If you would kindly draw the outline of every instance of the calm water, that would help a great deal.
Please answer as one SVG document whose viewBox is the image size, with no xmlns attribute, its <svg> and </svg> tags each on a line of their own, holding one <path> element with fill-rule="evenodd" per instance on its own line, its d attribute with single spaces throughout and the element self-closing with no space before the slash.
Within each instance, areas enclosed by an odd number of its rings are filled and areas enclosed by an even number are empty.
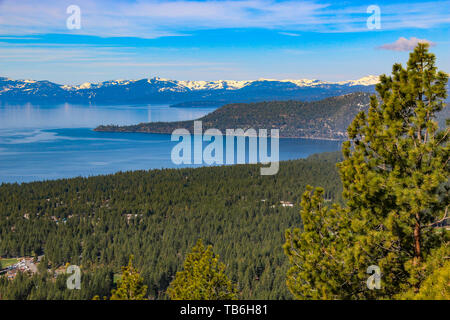
<svg viewBox="0 0 450 320">
<path fill-rule="evenodd" d="M 87 176 L 112 173 L 120 171 L 161 168 L 173 168 L 182 167 L 171 163 L 171 149 L 178 143 L 170 141 L 170 135 L 129 133 L 115 133 L 93 132 L 93 128 L 100 124 L 135 124 L 140 122 L 189 120 L 198 118 L 213 111 L 215 108 L 170 108 L 166 105 L 108 106 L 85 106 L 64 104 L 66 105 L 46 106 L 23 105 L 19 106 L 0 106 L 0 182 L 24 182 L 81 176 Z M 314 153 L 339 150 L 339 142 L 302 139 L 280 139 L 280 160 L 303 158 Z"/>
</svg>

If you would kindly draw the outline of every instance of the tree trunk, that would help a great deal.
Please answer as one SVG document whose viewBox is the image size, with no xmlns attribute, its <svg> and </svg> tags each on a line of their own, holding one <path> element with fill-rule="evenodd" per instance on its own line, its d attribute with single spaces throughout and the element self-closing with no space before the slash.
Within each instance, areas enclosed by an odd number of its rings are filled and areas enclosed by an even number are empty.
<svg viewBox="0 0 450 320">
<path fill-rule="evenodd" d="M 420 265 L 421 261 L 421 227 L 419 221 L 419 214 L 416 214 L 416 221 L 414 231 L 414 255 L 413 264 L 416 268 Z M 418 281 L 415 286 L 414 291 L 417 293 L 419 290 L 420 283 Z"/>
<path fill-rule="evenodd" d="M 416 265 L 420 263 L 421 261 L 421 245 L 420 241 L 421 239 L 420 224 L 417 222 L 416 222 L 414 230 L 414 265 Z"/>
</svg>

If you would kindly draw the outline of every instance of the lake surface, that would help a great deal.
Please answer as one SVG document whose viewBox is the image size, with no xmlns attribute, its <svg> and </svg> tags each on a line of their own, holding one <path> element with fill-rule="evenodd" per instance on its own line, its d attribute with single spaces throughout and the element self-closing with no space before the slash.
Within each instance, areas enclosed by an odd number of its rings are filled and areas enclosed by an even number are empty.
<svg viewBox="0 0 450 320">
<path fill-rule="evenodd" d="M 120 125 L 135 124 L 142 122 L 192 120 L 212 112 L 216 108 L 171 108 L 167 105 L 105 106 L 73 105 L 34 106 L 36 105 L 0 106 L 0 183 L 25 182 L 82 176 L 88 176 L 133 170 L 186 167 L 195 165 L 175 165 L 171 159 L 171 151 L 178 142 L 173 142 L 170 135 L 133 133 L 114 133 L 96 132 L 91 129 L 101 124 L 116 124 Z M 299 139 L 280 139 L 280 160 L 303 158 L 315 153 L 340 150 L 340 142 L 334 141 Z"/>
</svg>

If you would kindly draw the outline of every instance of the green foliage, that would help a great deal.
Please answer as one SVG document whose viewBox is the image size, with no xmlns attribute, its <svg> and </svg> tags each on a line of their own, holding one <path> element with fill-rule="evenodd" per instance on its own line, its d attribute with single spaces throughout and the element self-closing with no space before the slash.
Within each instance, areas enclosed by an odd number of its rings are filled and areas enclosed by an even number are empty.
<svg viewBox="0 0 450 320">
<path fill-rule="evenodd" d="M 235 286 L 225 273 L 225 265 L 219 262 L 219 256 L 214 255 L 211 244 L 205 248 L 202 241 L 198 240 L 192 251 L 188 254 L 184 263 L 184 269 L 176 274 L 175 278 L 171 283 L 167 291 L 170 299 L 175 300 L 233 300 L 237 298 L 237 294 Z"/>
<path fill-rule="evenodd" d="M 447 241 L 442 247 L 432 252 L 423 267 L 424 271 L 424 280 L 421 285 L 419 291 L 415 292 L 414 288 L 400 294 L 395 298 L 402 299 L 425 300 L 450 300 L 450 247 Z"/>
<path fill-rule="evenodd" d="M 48 271 L 49 263 L 47 257 L 44 256 L 39 264 L 37 268 L 39 273 L 43 275 L 47 273 Z"/>
<path fill-rule="evenodd" d="M 11 259 L 0 259 L 0 270 L 8 267 L 19 262 L 19 260 L 17 259 L 13 258 Z"/>
<path fill-rule="evenodd" d="M 198 238 L 204 239 L 205 243 L 214 243 L 214 250 L 227 265 L 227 272 L 239 288 L 241 299 L 291 299 L 284 280 L 288 265 L 281 248 L 284 241 L 284 229 L 302 223 L 297 213 L 301 195 L 307 184 L 326 187 L 326 199 L 339 202 L 342 190 L 335 164 L 342 159 L 339 153 L 313 155 L 307 159 L 281 162 L 278 174 L 274 176 L 260 176 L 260 165 L 245 165 L 126 172 L 112 175 L 20 184 L 0 184 L 0 256 L 14 257 L 45 253 L 50 269 L 67 264 L 83 265 L 83 272 L 91 273 L 100 268 L 118 274 L 122 265 L 127 265 L 130 253 L 134 255 L 133 265 L 139 270 L 151 298 L 165 299 L 167 287 L 177 272 L 182 269 L 185 254 L 194 246 Z M 85 295 L 89 300 L 96 294 L 109 297 L 111 290 L 109 277 L 104 276 L 104 289 Z M 281 207 L 280 201 L 291 201 L 295 207 Z M 10 289 L 0 283 L 0 295 Z M 70 297 L 81 293 L 67 292 Z M 89 287 L 82 284 L 81 292 Z M 54 290 L 52 286 L 47 286 L 48 290 Z M 87 279 L 83 273 L 82 282 Z"/>
<path fill-rule="evenodd" d="M 134 256 L 130 255 L 128 266 L 122 268 L 122 276 L 118 283 L 117 288 L 112 290 L 111 295 L 111 300 L 145 300 L 147 292 L 148 286 L 144 285 L 143 279 L 133 266 L 132 262 Z"/>
<path fill-rule="evenodd" d="M 448 203 L 449 150 L 448 141 L 449 129 L 439 131 L 434 116 L 444 108 L 448 75 L 436 71 L 434 54 L 429 53 L 427 44 L 419 44 L 411 54 L 406 69 L 397 63 L 393 67 L 393 76 L 380 76 L 381 81 L 376 87 L 380 99 L 372 97 L 368 113 L 360 112 L 348 129 L 350 141 L 343 144 L 344 161 L 338 165 L 344 189 L 343 194 L 346 204 L 345 208 L 322 209 L 323 203 L 319 191 L 312 196 L 304 195 L 302 214 L 306 235 L 301 235 L 298 231 L 288 232 L 285 249 L 292 266 L 288 274 L 288 287 L 296 297 L 331 298 L 335 299 L 390 298 L 412 288 L 417 292 L 425 278 L 422 261 L 427 259 L 431 251 L 440 247 L 443 242 L 442 233 L 436 232 L 433 223 L 443 217 Z M 382 269 L 382 286 L 380 290 L 368 290 L 366 286 L 367 268 L 374 264 Z M 316 230 L 320 235 L 310 235 L 309 230 Z M 299 253 L 303 251 L 311 253 L 312 257 Z M 312 279 L 302 278 L 304 274 L 311 275 Z M 332 281 L 327 278 L 331 275 L 338 275 Z M 323 218 L 312 218 L 317 214 Z"/>
<path fill-rule="evenodd" d="M 303 230 L 296 228 L 292 230 L 286 230 L 286 242 L 283 247 L 291 266 L 287 274 L 287 286 L 296 299 L 334 299 L 338 298 L 347 299 L 351 297 L 348 293 L 348 286 L 347 281 L 348 275 L 342 253 L 348 247 L 350 239 L 346 233 L 341 231 L 347 229 L 349 224 L 341 215 L 342 209 L 336 204 L 331 206 L 326 205 L 323 196 L 324 192 L 323 188 L 317 188 L 313 193 L 313 188 L 309 186 L 302 197 L 301 208 L 301 216 L 303 223 Z"/>
<path fill-rule="evenodd" d="M 113 273 L 107 268 L 98 268 L 82 274 L 81 279 L 81 290 L 74 289 L 70 291 L 67 287 L 67 278 L 70 276 L 66 274 L 59 274 L 55 276 L 48 272 L 31 275 L 20 271 L 14 280 L 10 280 L 3 276 L 0 276 L 0 300 L 88 300 L 92 299 L 95 295 L 108 296 L 113 286 L 112 277 Z"/>
</svg>

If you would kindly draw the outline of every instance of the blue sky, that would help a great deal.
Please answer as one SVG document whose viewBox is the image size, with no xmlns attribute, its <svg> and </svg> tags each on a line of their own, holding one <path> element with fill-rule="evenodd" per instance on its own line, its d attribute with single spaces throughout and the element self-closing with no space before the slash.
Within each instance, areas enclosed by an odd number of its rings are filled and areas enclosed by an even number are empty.
<svg viewBox="0 0 450 320">
<path fill-rule="evenodd" d="M 48 80 L 64 84 L 76 84 L 114 79 L 137 79 L 157 76 L 181 80 L 216 80 L 221 79 L 248 80 L 261 78 L 282 79 L 310 78 L 333 81 L 355 79 L 371 74 L 389 73 L 394 62 L 406 62 L 410 48 L 420 40 L 432 43 L 432 50 L 437 56 L 439 69 L 450 73 L 450 0 L 428 1 L 423 0 L 399 1 L 325 1 L 319 0 L 297 1 L 252 0 L 204 1 L 196 0 L 160 1 L 102 0 L 94 1 L 0 0 L 0 75 L 16 79 Z M 66 21 L 70 15 L 66 12 L 69 5 L 77 5 L 81 11 L 81 29 L 67 29 Z M 367 27 L 367 19 L 373 14 L 366 11 L 371 4 L 380 7 L 381 28 L 372 30 Z"/>
</svg>

